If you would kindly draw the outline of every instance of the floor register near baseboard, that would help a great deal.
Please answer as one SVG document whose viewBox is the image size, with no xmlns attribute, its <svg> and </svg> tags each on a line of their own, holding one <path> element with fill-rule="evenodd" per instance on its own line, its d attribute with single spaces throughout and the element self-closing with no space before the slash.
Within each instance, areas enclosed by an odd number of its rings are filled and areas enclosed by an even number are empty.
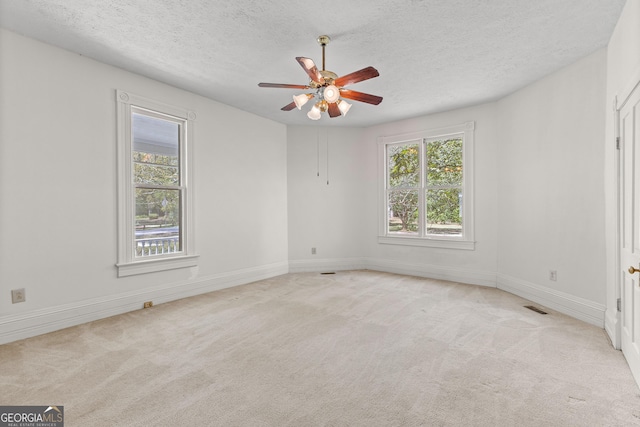
<svg viewBox="0 0 640 427">
<path fill-rule="evenodd" d="M 526 305 L 528 306 L 523 306 L 526 308 L 533 311 L 544 315 L 548 314 L 548 313 L 544 311 L 537 307 L 530 305 Z"/>
</svg>

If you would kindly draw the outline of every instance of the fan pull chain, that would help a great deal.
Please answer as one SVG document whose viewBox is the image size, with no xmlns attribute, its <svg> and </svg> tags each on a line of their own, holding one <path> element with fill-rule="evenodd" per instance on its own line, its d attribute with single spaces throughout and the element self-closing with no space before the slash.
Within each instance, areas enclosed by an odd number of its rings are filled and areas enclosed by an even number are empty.
<svg viewBox="0 0 640 427">
<path fill-rule="evenodd" d="M 329 185 L 329 132 L 327 129 L 326 140 L 326 169 L 327 181 L 327 185 Z"/>
<path fill-rule="evenodd" d="M 317 135 L 317 142 L 316 140 L 317 146 L 317 177 L 321 176 L 320 175 L 320 170 L 319 172 L 320 166 L 320 155 L 319 136 L 319 131 L 318 129 L 316 133 Z"/>
</svg>

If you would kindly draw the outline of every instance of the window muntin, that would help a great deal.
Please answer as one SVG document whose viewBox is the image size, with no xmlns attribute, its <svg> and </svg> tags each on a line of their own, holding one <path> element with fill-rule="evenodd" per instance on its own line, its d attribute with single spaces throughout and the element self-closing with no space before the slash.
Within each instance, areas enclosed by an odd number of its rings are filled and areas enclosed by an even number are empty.
<svg viewBox="0 0 640 427">
<path fill-rule="evenodd" d="M 118 277 L 198 265 L 195 252 L 191 185 L 193 172 L 191 154 L 195 116 L 194 112 L 121 91 L 117 91 L 118 113 L 118 259 Z"/>
<path fill-rule="evenodd" d="M 411 134 L 380 138 L 380 149 L 384 171 L 381 197 L 384 204 L 381 219 L 379 242 L 386 243 L 473 249 L 473 188 L 472 171 L 474 122 L 469 122 L 462 125 Z"/>
</svg>

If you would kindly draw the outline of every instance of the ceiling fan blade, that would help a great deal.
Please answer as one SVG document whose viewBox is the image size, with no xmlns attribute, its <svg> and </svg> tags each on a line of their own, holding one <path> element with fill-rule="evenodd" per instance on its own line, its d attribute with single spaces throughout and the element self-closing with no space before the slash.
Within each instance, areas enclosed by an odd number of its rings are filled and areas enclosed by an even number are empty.
<svg viewBox="0 0 640 427">
<path fill-rule="evenodd" d="M 290 111 L 297 107 L 296 106 L 295 102 L 292 102 L 281 108 L 282 111 Z"/>
<path fill-rule="evenodd" d="M 345 98 L 353 100 L 367 103 L 371 104 L 376 105 L 380 104 L 383 99 L 382 97 L 361 92 L 345 89 L 340 89 L 340 95 Z"/>
<path fill-rule="evenodd" d="M 287 84 L 269 83 L 259 83 L 258 85 L 259 87 L 272 88 L 280 88 L 299 89 L 309 89 L 310 87 L 306 85 Z"/>
<path fill-rule="evenodd" d="M 341 112 L 339 108 L 337 103 L 329 103 L 328 106 L 328 113 L 331 118 L 340 116 L 341 114 Z"/>
<path fill-rule="evenodd" d="M 300 64 L 305 71 L 309 76 L 312 81 L 321 85 L 325 83 L 324 79 L 320 73 L 312 59 L 304 57 L 296 57 L 296 59 Z"/>
<path fill-rule="evenodd" d="M 360 70 L 340 77 L 334 81 L 334 85 L 341 87 L 356 83 L 373 78 L 379 76 L 379 72 L 373 67 L 369 66 Z"/>
</svg>

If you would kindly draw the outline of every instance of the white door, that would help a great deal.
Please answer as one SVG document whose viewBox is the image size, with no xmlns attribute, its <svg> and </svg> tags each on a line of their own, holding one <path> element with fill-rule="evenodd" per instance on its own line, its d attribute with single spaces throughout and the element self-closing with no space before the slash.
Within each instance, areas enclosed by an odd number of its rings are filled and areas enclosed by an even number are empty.
<svg viewBox="0 0 640 427">
<path fill-rule="evenodd" d="M 620 210 L 620 258 L 623 271 L 620 276 L 622 280 L 621 287 L 621 347 L 637 383 L 640 384 L 640 84 L 630 94 L 624 101 L 619 112 L 620 152 Z"/>
</svg>

